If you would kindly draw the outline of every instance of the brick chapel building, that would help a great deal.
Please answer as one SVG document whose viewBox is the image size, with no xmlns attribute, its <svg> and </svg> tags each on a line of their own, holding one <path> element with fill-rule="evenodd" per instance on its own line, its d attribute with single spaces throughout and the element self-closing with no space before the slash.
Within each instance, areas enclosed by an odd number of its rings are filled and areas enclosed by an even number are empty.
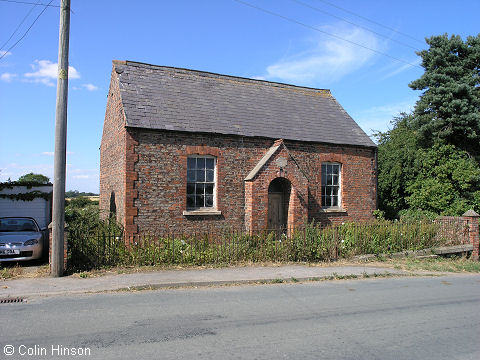
<svg viewBox="0 0 480 360">
<path fill-rule="evenodd" d="M 324 223 L 370 220 L 376 207 L 376 146 L 339 104 L 329 91 L 199 71 L 114 60 L 100 150 L 100 207 L 103 214 L 114 213 L 129 235 L 149 232 L 182 231 L 208 231 L 227 226 L 247 231 L 275 228 L 290 228 L 309 220 Z"/>
</svg>

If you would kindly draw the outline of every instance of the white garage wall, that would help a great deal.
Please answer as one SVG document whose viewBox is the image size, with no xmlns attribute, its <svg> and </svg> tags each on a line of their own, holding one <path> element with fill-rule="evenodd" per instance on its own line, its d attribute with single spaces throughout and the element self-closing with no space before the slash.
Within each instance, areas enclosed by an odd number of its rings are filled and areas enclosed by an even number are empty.
<svg viewBox="0 0 480 360">
<path fill-rule="evenodd" d="M 31 217 L 35 219 L 40 227 L 43 228 L 47 227 L 51 220 L 51 201 L 48 201 L 42 198 L 36 198 L 31 201 L 25 201 L 0 198 L 0 217 L 11 216 Z M 49 193 L 52 191 L 53 187 L 51 185 L 45 186 L 33 187 L 29 189 L 25 186 L 16 186 L 12 189 L 7 188 L 0 191 L 3 194 L 14 194 L 25 193 L 33 191 L 39 191 Z"/>
</svg>

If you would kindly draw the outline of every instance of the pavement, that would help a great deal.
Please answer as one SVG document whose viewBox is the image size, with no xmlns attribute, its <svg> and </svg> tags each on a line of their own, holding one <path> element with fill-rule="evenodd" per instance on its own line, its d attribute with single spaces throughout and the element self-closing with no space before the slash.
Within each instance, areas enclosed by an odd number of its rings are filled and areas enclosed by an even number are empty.
<svg viewBox="0 0 480 360">
<path fill-rule="evenodd" d="M 232 284 L 238 284 L 278 282 L 316 280 L 334 277 L 348 276 L 381 275 L 406 275 L 411 273 L 405 271 L 389 268 L 369 266 L 338 266 L 326 267 L 302 265 L 283 265 L 279 266 L 256 266 L 220 268 L 163 270 L 122 274 L 109 274 L 98 276 L 82 278 L 77 275 L 58 278 L 48 277 L 11 279 L 0 281 L 0 301 L 10 298 L 21 298 L 39 296 L 49 296 L 94 293 L 110 291 L 154 289 L 178 287 L 209 286 Z"/>
</svg>

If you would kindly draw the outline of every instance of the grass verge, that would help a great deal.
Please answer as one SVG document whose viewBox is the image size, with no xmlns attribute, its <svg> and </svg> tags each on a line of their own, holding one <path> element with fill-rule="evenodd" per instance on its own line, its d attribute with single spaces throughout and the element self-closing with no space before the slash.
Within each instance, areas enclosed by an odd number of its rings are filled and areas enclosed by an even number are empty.
<svg viewBox="0 0 480 360">
<path fill-rule="evenodd" d="M 383 263 L 396 269 L 411 271 L 427 271 L 440 272 L 463 273 L 480 273 L 480 262 L 471 260 L 463 257 L 455 257 L 445 258 L 439 257 L 437 258 L 409 258 L 385 260 Z"/>
</svg>

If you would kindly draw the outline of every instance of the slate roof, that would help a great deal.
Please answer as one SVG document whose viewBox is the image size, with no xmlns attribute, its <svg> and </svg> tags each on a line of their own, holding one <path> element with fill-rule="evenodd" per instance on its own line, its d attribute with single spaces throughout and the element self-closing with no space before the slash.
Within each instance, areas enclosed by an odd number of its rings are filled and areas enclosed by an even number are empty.
<svg viewBox="0 0 480 360">
<path fill-rule="evenodd" d="M 316 142 L 363 146 L 372 147 L 376 146 L 372 141 L 338 103 L 328 90 L 316 89 L 185 69 L 152 65 L 129 61 L 113 60 L 113 66 L 119 80 L 120 92 L 128 127 L 195 132 L 214 133 Z"/>
</svg>

